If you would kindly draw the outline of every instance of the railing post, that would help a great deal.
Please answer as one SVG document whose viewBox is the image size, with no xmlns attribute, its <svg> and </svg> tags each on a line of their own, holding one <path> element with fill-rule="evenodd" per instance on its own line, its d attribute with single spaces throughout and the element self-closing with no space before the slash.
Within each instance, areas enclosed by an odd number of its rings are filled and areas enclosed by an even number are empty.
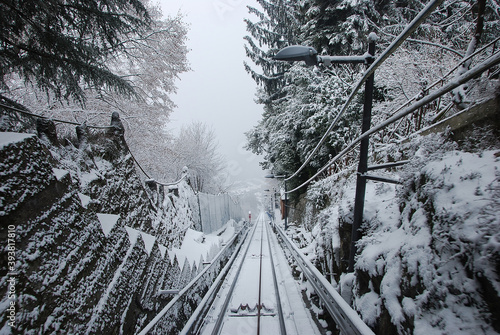
<svg viewBox="0 0 500 335">
<path fill-rule="evenodd" d="M 49 119 L 41 118 L 37 118 L 36 121 L 36 128 L 38 135 L 39 138 L 45 139 L 52 144 L 59 147 L 59 143 L 57 135 L 56 126 L 53 120 Z"/>
<path fill-rule="evenodd" d="M 361 226 L 363 219 L 364 203 L 365 199 L 366 183 L 365 175 L 367 171 L 368 165 L 369 138 L 367 137 L 360 142 L 360 157 L 358 166 L 357 177 L 356 191 L 354 209 L 354 216 L 352 228 L 349 262 L 349 272 L 353 272 L 356 252 L 357 252 L 356 243 L 360 239 L 361 235 L 359 230 Z M 374 78 L 374 72 L 367 79 L 365 85 L 363 114 L 362 125 L 362 134 L 370 129 L 373 94 Z M 369 37 L 369 42 L 368 53 L 374 57 L 375 52 L 375 42 L 377 38 L 373 32 Z M 374 61 L 372 57 L 367 66 Z"/>
<path fill-rule="evenodd" d="M 285 193 L 284 210 L 284 227 L 286 231 L 288 227 L 288 204 L 287 189 L 286 182 L 286 178 L 285 176 L 284 183 Z"/>
</svg>

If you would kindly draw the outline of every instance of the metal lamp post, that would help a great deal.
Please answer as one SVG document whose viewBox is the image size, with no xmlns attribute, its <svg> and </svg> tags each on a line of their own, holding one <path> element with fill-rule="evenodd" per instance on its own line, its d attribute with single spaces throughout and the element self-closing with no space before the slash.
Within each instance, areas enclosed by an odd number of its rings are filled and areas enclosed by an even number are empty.
<svg viewBox="0 0 500 335">
<path fill-rule="evenodd" d="M 284 48 L 277 53 L 273 59 L 287 61 L 303 61 L 308 65 L 317 65 L 321 63 L 327 66 L 334 63 L 338 64 L 343 63 L 355 64 L 363 63 L 369 66 L 374 60 L 376 35 L 373 32 L 369 37 L 369 45 L 368 52 L 362 56 L 319 56 L 316 50 L 311 47 L 295 45 Z M 354 219 L 352 228 L 350 253 L 349 260 L 349 271 L 353 273 L 354 265 L 354 260 L 356 252 L 356 243 L 359 239 L 361 234 L 359 230 L 361 226 L 363 218 L 364 205 L 366 186 L 366 177 L 368 157 L 369 140 L 368 137 L 361 141 L 360 146 L 360 156 L 358 168 L 354 213 Z M 364 106 L 362 124 L 362 134 L 370 129 L 373 94 L 374 78 L 374 73 L 367 78 L 365 85 Z"/>
<path fill-rule="evenodd" d="M 271 175 L 266 175 L 265 178 L 284 178 L 285 199 L 284 204 L 284 229 L 287 230 L 288 224 L 288 212 L 287 195 L 287 191 L 286 180 L 287 176 L 285 175 L 277 175 L 269 174 Z"/>
<path fill-rule="evenodd" d="M 270 210 L 271 220 L 274 221 L 274 207 L 273 194 L 275 197 L 274 190 L 268 189 L 264 189 L 265 192 L 270 192 Z"/>
</svg>

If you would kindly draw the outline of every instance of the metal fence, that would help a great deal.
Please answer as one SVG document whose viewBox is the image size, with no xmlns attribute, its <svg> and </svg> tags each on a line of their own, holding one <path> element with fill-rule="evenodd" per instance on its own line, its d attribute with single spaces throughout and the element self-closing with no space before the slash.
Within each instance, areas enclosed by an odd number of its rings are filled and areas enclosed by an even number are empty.
<svg viewBox="0 0 500 335">
<path fill-rule="evenodd" d="M 226 224 L 229 220 L 233 219 L 237 221 L 241 220 L 243 216 L 241 205 L 237 200 L 233 198 L 228 194 L 215 195 L 202 193 L 198 193 L 199 214 L 201 230 L 205 233 L 211 233 L 216 231 Z"/>
</svg>

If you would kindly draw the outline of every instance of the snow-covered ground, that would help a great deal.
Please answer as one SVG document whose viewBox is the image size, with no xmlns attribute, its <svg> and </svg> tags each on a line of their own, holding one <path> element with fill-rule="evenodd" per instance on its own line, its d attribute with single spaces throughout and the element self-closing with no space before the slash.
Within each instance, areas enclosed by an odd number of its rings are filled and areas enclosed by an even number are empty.
<svg viewBox="0 0 500 335">
<path fill-rule="evenodd" d="M 186 260 L 190 265 L 195 264 L 199 269 L 202 261 L 209 262 L 219 251 L 222 247 L 222 244 L 226 243 L 234 236 L 236 223 L 234 220 L 230 220 L 221 228 L 218 231 L 208 234 L 191 229 L 187 229 L 180 248 L 173 248 L 168 251 L 171 261 L 176 256 L 180 266 L 182 266 Z"/>
<path fill-rule="evenodd" d="M 500 294 L 500 280 L 498 270 L 500 258 L 500 151 L 496 149 L 473 152 L 460 151 L 455 145 L 446 142 L 438 136 L 416 138 L 406 145 L 412 161 L 402 169 L 386 173 L 388 177 L 401 179 L 404 185 L 398 186 L 368 181 L 364 215 L 363 238 L 359 241 L 355 273 L 342 274 L 338 283 L 340 292 L 358 311 L 366 323 L 378 330 L 402 334 L 409 332 L 416 334 L 498 334 L 491 324 L 498 321 L 498 301 Z M 350 225 L 354 198 L 355 180 L 353 174 L 348 178 L 344 175 L 323 180 L 310 189 L 308 196 L 310 204 L 317 204 L 319 209 L 314 215 L 310 205 L 306 222 L 313 223 L 313 228 L 309 230 L 302 228 L 295 230 L 296 240 L 311 260 L 315 260 L 324 272 L 338 271 L 340 264 L 342 229 Z M 329 194 L 331 203 L 324 206 L 324 193 Z M 331 254 L 331 263 L 324 260 Z"/>
</svg>

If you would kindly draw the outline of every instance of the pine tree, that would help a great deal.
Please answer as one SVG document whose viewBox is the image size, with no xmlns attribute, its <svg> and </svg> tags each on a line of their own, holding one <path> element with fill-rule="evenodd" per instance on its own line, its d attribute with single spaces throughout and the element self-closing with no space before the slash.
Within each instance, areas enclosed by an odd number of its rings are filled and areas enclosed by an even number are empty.
<svg viewBox="0 0 500 335">
<path fill-rule="evenodd" d="M 33 1 L 10 0 L 0 2 L 0 89 L 5 91 L 9 89 L 5 78 L 14 73 L 19 74 L 24 81 L 48 92 L 53 92 L 57 98 L 73 99 L 82 102 L 86 99 L 81 85 L 100 88 L 105 87 L 112 88 L 118 92 L 130 95 L 134 94 L 133 87 L 129 82 L 112 72 L 106 62 L 113 53 L 123 49 L 122 43 L 128 36 L 148 27 L 150 23 L 149 15 L 141 0 L 109 0 L 104 2 L 96 0 L 84 0 L 65 2 L 55 0 Z"/>
<path fill-rule="evenodd" d="M 174 258 L 173 263 L 168 266 L 165 273 L 162 289 L 168 290 L 173 289 L 178 289 L 182 288 L 178 286 L 180 274 L 180 269 L 178 261 L 177 255 L 174 255 Z"/>
<path fill-rule="evenodd" d="M 277 96 L 284 72 L 289 66 L 281 62 L 274 61 L 272 57 L 283 47 L 294 44 L 298 44 L 297 33 L 295 29 L 298 25 L 297 19 L 295 13 L 298 5 L 291 1 L 281 0 L 257 0 L 264 11 L 261 11 L 254 7 L 249 7 L 249 13 L 255 15 L 257 19 L 256 23 L 246 18 L 247 30 L 251 36 L 245 36 L 246 43 L 245 48 L 247 57 L 257 66 L 260 67 L 261 73 L 246 62 L 244 64 L 246 71 L 250 74 L 257 84 L 263 87 L 268 98 L 260 99 L 264 101 L 268 99 L 272 100 Z"/>
<path fill-rule="evenodd" d="M 179 280 L 177 286 L 180 289 L 184 288 L 190 281 L 191 279 L 191 266 L 187 258 L 185 258 L 182 270 L 180 274 Z"/>
<path fill-rule="evenodd" d="M 261 20 L 254 24 L 247 19 L 247 28 L 262 49 L 256 47 L 257 43 L 249 43 L 252 48 L 247 48 L 247 54 L 262 71 L 259 75 L 256 71 L 249 71 L 259 86 L 257 96 L 259 102 L 263 104 L 264 111 L 262 119 L 256 127 L 247 133 L 247 148 L 255 153 L 265 155 L 265 160 L 262 164 L 263 168 L 271 170 L 279 174 L 291 174 L 300 166 L 322 136 L 329 124 L 334 118 L 337 106 L 342 105 L 342 96 L 346 96 L 346 88 L 343 82 L 351 83 L 354 79 L 353 72 L 357 68 L 353 67 L 333 76 L 321 69 L 308 68 L 301 64 L 294 65 L 270 60 L 282 47 L 295 44 L 310 45 L 321 50 L 331 51 L 336 48 L 329 47 L 329 42 L 322 40 L 327 25 L 337 22 L 323 20 L 331 2 L 311 1 L 303 1 L 293 4 L 286 1 L 259 1 L 264 12 L 252 11 Z M 292 187 L 307 179 L 320 167 L 327 162 L 329 157 L 341 148 L 340 138 L 345 141 L 352 137 L 355 132 L 351 127 L 341 127 L 311 164 L 294 180 L 290 183 Z M 317 30 L 319 24 L 325 30 Z M 254 41 L 247 36 L 247 42 Z"/>
<path fill-rule="evenodd" d="M 364 69 L 363 65 L 340 65 L 329 69 L 322 67 L 311 69 L 301 64 L 283 64 L 284 75 L 277 76 L 278 65 L 269 60 L 280 48 L 292 44 L 300 44 L 314 47 L 320 54 L 335 55 L 363 55 L 367 49 L 367 35 L 374 30 L 381 38 L 377 43 L 378 51 L 388 45 L 425 6 L 421 1 L 408 0 L 395 2 L 387 1 L 304 0 L 291 7 L 288 2 L 272 1 L 259 1 L 264 11 L 253 11 L 261 21 L 247 25 L 257 43 L 251 44 L 249 56 L 261 69 L 262 73 L 250 72 L 258 85 L 257 97 L 264 110 L 262 118 L 256 126 L 247 133 L 247 149 L 264 156 L 263 167 L 279 174 L 291 174 L 300 166 L 319 141 L 349 94 L 350 89 Z M 446 1 L 376 73 L 372 124 L 385 118 L 390 110 L 394 110 L 415 96 L 426 95 L 426 86 L 437 79 L 465 54 L 471 33 L 476 27 L 474 14 L 476 1 Z M 362 97 L 361 93 L 356 98 L 313 159 L 298 177 L 290 182 L 291 187 L 307 179 L 359 133 L 361 123 Z M 405 136 L 430 122 L 441 106 L 437 103 L 422 110 L 388 129 L 389 139 L 394 136 Z M 480 17 L 484 18 L 484 41 L 490 41 L 498 36 L 499 19 L 494 5 L 487 6 Z M 284 13 L 289 18 L 285 27 L 277 24 L 278 13 Z M 372 137 L 377 142 L 387 135 L 382 134 Z M 443 97 L 441 103 L 451 100 Z M 276 9 L 279 5 L 283 6 L 280 12 Z"/>
<path fill-rule="evenodd" d="M 61 100 L 55 95 L 25 84 L 19 76 L 12 74 L 5 80 L 11 92 L 3 92 L 9 99 L 29 108 L 34 113 L 57 119 L 102 126 L 109 123 L 110 113 L 118 110 L 124 123 L 126 140 L 134 156 L 151 178 L 166 182 L 178 179 L 177 171 L 171 166 L 173 136 L 167 132 L 165 125 L 175 105 L 171 99 L 171 94 L 176 91 L 175 83 L 179 74 L 189 70 L 186 57 L 188 50 L 185 44 L 188 30 L 182 15 L 171 17 L 164 17 L 159 8 L 146 3 L 150 19 L 149 27 L 137 31 L 128 35 L 127 39 L 121 42 L 121 48 L 107 57 L 106 66 L 116 75 L 126 79 L 134 88 L 135 96 L 127 96 L 111 90 L 106 87 L 81 87 L 86 100 L 83 109 L 79 102 Z M 74 127 L 60 124 L 57 131 L 62 136 L 74 134 Z M 167 156 L 152 154 L 162 152 Z"/>
</svg>

